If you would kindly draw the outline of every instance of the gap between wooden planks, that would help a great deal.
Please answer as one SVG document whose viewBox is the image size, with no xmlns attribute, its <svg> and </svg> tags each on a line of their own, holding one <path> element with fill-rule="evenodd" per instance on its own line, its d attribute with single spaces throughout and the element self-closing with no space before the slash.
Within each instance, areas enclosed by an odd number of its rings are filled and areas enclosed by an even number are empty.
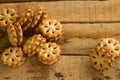
<svg viewBox="0 0 120 80">
<path fill-rule="evenodd" d="M 106 37 L 114 37 L 118 39 L 119 40 L 119 23 L 99 23 L 100 22 L 114 22 L 119 21 L 120 18 L 119 13 L 120 1 L 118 0 L 109 0 L 107 1 L 100 2 L 92 1 L 68 1 L 50 2 L 36 2 L 18 3 L 13 3 L 1 4 L 0 7 L 11 7 L 15 9 L 19 12 L 21 12 L 25 6 L 31 5 L 35 8 L 41 5 L 46 9 L 48 10 L 49 15 L 53 18 L 61 21 L 62 22 L 74 22 L 72 23 L 64 24 L 63 25 L 65 29 L 64 31 L 65 31 L 63 38 L 59 41 L 59 44 L 62 46 L 63 54 L 88 54 L 92 47 L 93 49 L 97 43 L 99 38 Z M 6 41 L 8 39 L 3 38 L 0 43 L 0 48 L 3 49 L 7 47 L 8 47 L 9 43 L 10 42 Z M 81 22 L 86 22 L 93 23 L 95 24 L 78 24 Z M 79 22 L 78 23 L 74 23 L 75 22 Z M 94 23 L 94 22 L 98 22 L 98 23 Z M 116 27 L 117 25 L 118 27 Z"/>
<path fill-rule="evenodd" d="M 63 24 L 64 31 L 63 36 L 63 38 L 56 42 L 61 46 L 61 47 L 63 54 L 74 54 L 72 55 L 77 54 L 89 54 L 90 50 L 96 46 L 101 38 L 108 37 L 114 38 L 120 42 L 120 23 L 97 23 L 93 24 Z M 10 46 L 10 44 L 7 36 L 5 35 L 4 37 L 0 39 L 0 49 L 1 51 L 9 46 Z M 25 38 L 24 38 L 25 40 L 24 41 L 27 39 Z"/>
<path fill-rule="evenodd" d="M 2 4 L 0 5 L 1 9 L 3 7 L 10 7 L 14 8 L 18 11 L 19 11 L 23 10 L 25 6 L 31 5 L 35 8 L 34 9 L 39 6 L 43 6 L 44 8 L 48 10 L 49 17 L 54 18 L 61 21 L 66 22 L 112 22 L 112 21 L 116 22 L 120 21 L 120 0 L 109 0 L 105 1 L 63 1 L 47 2 L 34 2 L 18 3 L 8 3 Z"/>
<path fill-rule="evenodd" d="M 94 70 L 89 63 L 88 58 L 89 57 L 75 56 L 62 56 L 62 58 L 59 62 L 54 65 L 50 66 L 46 66 L 41 64 L 36 57 L 35 55 L 34 57 L 28 58 L 24 65 L 18 68 L 12 69 L 1 64 L 0 65 L 0 80 L 119 80 L 120 78 L 120 60 L 117 60 L 117 61 L 113 63 L 113 68 L 112 66 L 109 70 L 102 72 Z"/>
</svg>

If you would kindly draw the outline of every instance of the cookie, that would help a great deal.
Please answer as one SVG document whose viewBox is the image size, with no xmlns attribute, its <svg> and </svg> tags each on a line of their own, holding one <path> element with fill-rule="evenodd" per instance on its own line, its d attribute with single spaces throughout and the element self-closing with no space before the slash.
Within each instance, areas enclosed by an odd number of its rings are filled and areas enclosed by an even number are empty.
<svg viewBox="0 0 120 80">
<path fill-rule="evenodd" d="M 24 57 L 22 49 L 19 47 L 10 47 L 6 49 L 5 49 L 3 53 L 1 55 L 1 60 L 3 64 L 11 67 L 17 67 L 21 65 L 21 63 L 22 65 L 25 59 L 25 57 Z"/>
<path fill-rule="evenodd" d="M 41 21 L 42 19 L 47 17 L 46 14 L 47 16 L 47 11 L 43 10 L 41 6 L 40 8 L 36 9 L 36 11 L 32 12 L 31 17 L 29 17 L 27 21 L 24 23 L 22 27 L 25 32 L 26 30 L 31 32 L 32 31 L 40 24 L 41 24 Z M 34 31 L 34 33 L 38 33 L 38 31 Z"/>
<path fill-rule="evenodd" d="M 11 66 L 14 68 L 18 67 L 24 64 L 25 63 L 26 57 L 24 57 L 21 61 L 14 66 Z"/>
<path fill-rule="evenodd" d="M 46 19 L 48 20 L 43 20 L 41 24 L 39 25 L 39 29 L 42 35 L 47 38 L 47 40 L 51 41 L 55 41 L 59 39 L 60 38 L 61 38 L 63 31 L 62 25 L 60 24 L 61 23 L 55 20 Z"/>
<path fill-rule="evenodd" d="M 15 10 L 11 8 L 2 8 L 0 11 L 0 27 L 3 27 L 5 28 L 9 25 L 7 24 L 14 23 L 15 22 L 18 16 Z"/>
<path fill-rule="evenodd" d="M 31 24 L 31 28 L 35 27 L 39 21 L 40 21 L 43 14 L 43 9 L 44 8 L 40 7 L 34 11 L 34 13 L 33 20 Z"/>
<path fill-rule="evenodd" d="M 37 50 L 38 57 L 40 61 L 44 64 L 51 65 L 55 63 L 59 60 L 61 56 L 61 52 L 60 48 L 56 43 L 52 42 L 48 42 L 48 43 L 41 44 L 41 45 Z"/>
<path fill-rule="evenodd" d="M 32 11 L 33 11 L 31 6 L 28 7 L 24 9 L 24 10 L 20 15 L 18 19 L 18 23 L 19 22 L 22 27 L 23 25 L 28 19 L 31 15 Z"/>
<path fill-rule="evenodd" d="M 48 11 L 44 9 L 42 12 L 42 14 L 40 19 L 34 27 L 34 29 L 35 33 L 39 33 L 40 32 L 39 27 L 40 24 L 42 24 L 42 21 L 47 19 L 48 15 L 47 12 Z"/>
<path fill-rule="evenodd" d="M 33 23 L 33 11 L 32 11 L 29 17 L 23 25 L 22 24 L 23 31 L 25 31 L 31 28 L 31 24 Z"/>
<path fill-rule="evenodd" d="M 89 62 L 91 63 L 92 67 L 96 69 L 97 70 L 103 70 L 101 71 L 106 70 L 110 68 L 112 64 L 111 63 L 111 55 L 109 51 L 110 50 L 103 49 L 105 48 L 98 47 L 94 49 L 93 49 L 89 55 Z"/>
<path fill-rule="evenodd" d="M 18 46 L 22 43 L 23 39 L 23 32 L 21 27 L 19 23 L 15 22 L 17 23 L 11 24 L 10 23 L 7 29 L 7 32 L 9 40 L 12 46 Z"/>
<path fill-rule="evenodd" d="M 101 39 L 101 41 L 99 43 L 100 46 L 103 47 L 104 47 L 110 50 L 112 55 L 113 55 L 114 58 L 116 58 L 120 56 L 120 45 L 118 41 L 117 41 L 113 38 L 103 38 L 105 39 Z"/>
<path fill-rule="evenodd" d="M 40 34 L 36 34 L 34 35 L 27 40 L 23 46 L 23 50 L 26 55 L 31 56 L 37 53 L 36 52 L 36 51 L 39 45 L 42 43 L 46 42 L 45 38 L 43 38 Z"/>
</svg>

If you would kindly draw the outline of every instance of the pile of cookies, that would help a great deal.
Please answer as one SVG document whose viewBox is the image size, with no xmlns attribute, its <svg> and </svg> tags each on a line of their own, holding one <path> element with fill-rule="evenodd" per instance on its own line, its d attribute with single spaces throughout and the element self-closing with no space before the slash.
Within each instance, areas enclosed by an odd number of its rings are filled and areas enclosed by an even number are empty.
<svg viewBox="0 0 120 80">
<path fill-rule="evenodd" d="M 55 43 L 56 41 L 62 37 L 63 30 L 62 26 L 59 21 L 53 19 L 49 19 L 47 15 L 47 11 L 41 7 L 37 8 L 38 9 L 33 10 L 31 6 L 29 6 L 22 10 L 21 13 L 18 14 L 14 9 L 10 8 L 2 8 L 0 11 L 0 28 L 4 28 L 6 31 L 8 35 L 9 40 L 11 44 L 11 46 L 3 51 L 1 54 L 0 59 L 2 63 L 8 66 L 13 67 L 17 67 L 23 64 L 27 56 L 32 56 L 36 54 L 38 57 L 39 61 L 40 61 L 44 64 L 50 65 L 55 63 L 60 59 L 61 55 L 61 51 L 60 46 Z M 24 42 L 23 43 L 23 38 L 25 34 L 30 34 L 28 39 Z"/>
<path fill-rule="evenodd" d="M 120 53 L 120 46 L 119 42 L 112 38 L 104 38 L 103 40 L 102 38 L 95 49 L 92 49 L 91 53 L 89 55 L 89 60 L 91 64 L 93 67 L 94 68 L 97 70 L 102 70 L 103 71 L 108 69 L 112 66 L 112 62 L 116 60 L 118 57 L 119 59 Z"/>
</svg>

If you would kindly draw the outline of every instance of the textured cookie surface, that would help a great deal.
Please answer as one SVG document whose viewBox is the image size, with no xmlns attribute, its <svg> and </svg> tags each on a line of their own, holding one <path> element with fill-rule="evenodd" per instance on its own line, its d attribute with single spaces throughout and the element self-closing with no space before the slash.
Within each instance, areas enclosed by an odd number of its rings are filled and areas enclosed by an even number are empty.
<svg viewBox="0 0 120 80">
<path fill-rule="evenodd" d="M 38 55 L 40 61 L 44 64 L 50 65 L 55 63 L 60 59 L 61 53 L 60 47 L 55 43 L 51 42 L 46 43 L 42 44 L 41 45 L 40 49 L 39 47 L 37 51 Z"/>
<path fill-rule="evenodd" d="M 22 63 L 24 58 L 22 49 L 18 47 L 11 47 L 6 49 L 5 49 L 3 53 L 1 55 L 1 59 L 2 63 L 8 66 L 15 67 L 17 67 L 21 65 L 21 61 Z"/>
<path fill-rule="evenodd" d="M 105 47 L 110 50 L 114 58 L 119 57 L 120 55 L 120 46 L 119 42 L 112 38 L 104 38 L 106 39 L 102 39 L 99 44 L 101 47 Z"/>
<path fill-rule="evenodd" d="M 23 39 L 23 32 L 21 27 L 19 23 L 15 22 L 17 23 L 11 24 L 10 23 L 7 29 L 8 37 L 11 43 L 11 45 L 16 46 L 20 45 L 22 43 Z"/>
<path fill-rule="evenodd" d="M 32 7 L 30 6 L 29 6 L 26 8 L 25 9 L 20 15 L 18 19 L 18 23 L 19 22 L 22 27 L 23 25 L 28 19 L 31 15 L 32 11 Z"/>
<path fill-rule="evenodd" d="M 40 19 L 34 27 L 35 33 L 39 33 L 40 31 L 39 27 L 45 19 L 46 21 L 48 17 L 47 10 L 43 9 L 42 11 L 42 15 L 41 15 Z M 37 17 L 36 16 L 36 18 L 37 18 Z M 34 25 L 34 24 L 33 23 L 33 25 Z"/>
<path fill-rule="evenodd" d="M 28 55 L 29 56 L 31 56 L 35 54 L 36 52 L 36 50 L 41 43 L 46 42 L 45 38 L 43 38 L 40 34 L 36 34 L 34 35 L 27 40 L 24 45 L 23 48 L 24 53 Z"/>
<path fill-rule="evenodd" d="M 111 63 L 111 56 L 109 51 L 99 47 L 95 48 L 97 49 L 93 49 L 89 55 L 89 60 L 92 66 L 97 70 L 106 70 L 110 68 L 112 64 Z"/>
<path fill-rule="evenodd" d="M 8 27 L 6 26 L 10 23 L 14 23 L 15 22 L 17 18 L 17 14 L 15 10 L 10 8 L 4 8 L 0 10 L 0 27 Z"/>
<path fill-rule="evenodd" d="M 48 20 L 43 20 L 42 23 L 39 27 L 41 34 L 47 38 L 49 40 L 53 40 L 53 41 L 58 39 L 62 36 L 63 28 L 62 30 L 62 25 L 60 24 L 61 23 L 55 20 L 50 20 L 46 19 Z"/>
<path fill-rule="evenodd" d="M 34 11 L 34 13 L 33 20 L 31 24 L 31 28 L 35 27 L 37 24 L 41 19 L 43 11 L 43 9 L 44 8 L 40 7 Z"/>
</svg>

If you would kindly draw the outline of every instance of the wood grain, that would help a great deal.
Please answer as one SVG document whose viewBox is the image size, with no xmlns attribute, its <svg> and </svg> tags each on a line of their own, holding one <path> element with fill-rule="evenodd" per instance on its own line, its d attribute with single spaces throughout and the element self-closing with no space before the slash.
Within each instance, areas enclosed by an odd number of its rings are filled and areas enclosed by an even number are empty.
<svg viewBox="0 0 120 80">
<path fill-rule="evenodd" d="M 28 57 L 27 60 L 24 65 L 18 68 L 12 69 L 3 65 L 0 62 L 0 80 L 119 80 L 120 78 L 120 61 L 119 59 L 117 60 L 113 63 L 113 67 L 106 71 L 102 72 L 94 70 L 89 63 L 89 59 L 87 55 L 89 54 L 90 50 L 96 46 L 99 40 L 100 39 L 106 37 L 110 37 L 114 38 L 120 42 L 120 0 L 116 0 L 96 1 L 91 0 L 86 1 L 76 0 L 71 0 L 47 1 L 41 1 L 39 2 L 31 0 L 24 0 L 29 2 L 22 2 L 23 0 L 0 0 L 0 2 L 10 2 L 10 3 L 3 3 L 0 4 L 0 8 L 6 7 L 10 7 L 13 8 L 18 11 L 18 13 L 22 12 L 22 11 L 25 7 L 29 5 L 33 6 L 33 9 L 37 8 L 38 6 L 42 6 L 46 9 L 48 10 L 49 18 L 53 18 L 58 20 L 62 22 L 64 29 L 64 31 L 63 38 L 56 42 L 61 46 L 62 52 L 62 57 L 60 61 L 56 64 L 51 66 L 47 66 L 40 63 L 37 58 L 36 55 L 32 57 Z M 3 30 L 0 30 L 0 51 L 2 51 L 6 48 L 10 46 L 10 43 L 6 34 Z M 24 37 L 24 43 L 25 41 L 28 37 Z M 17 1 L 17 3 L 12 3 L 11 2 L 15 2 Z"/>
<path fill-rule="evenodd" d="M 94 48 L 98 43 L 101 38 L 111 37 L 114 38 L 120 42 L 120 23 L 97 23 L 93 24 L 63 24 L 64 31 L 63 36 L 64 37 L 57 42 L 61 47 L 63 54 L 88 54 L 92 48 Z M 3 37 L 0 41 L 0 49 L 1 51 L 6 48 L 10 46 L 10 45 L 7 35 Z M 24 42 L 26 40 L 25 38 Z"/>
<path fill-rule="evenodd" d="M 46 9 L 48 10 L 49 17 L 52 18 L 59 20 L 63 22 L 120 22 L 120 4 L 119 0 L 109 0 L 105 1 L 62 1 L 56 2 L 58 1 L 52 2 L 35 2 L 19 3 L 13 3 L 9 4 L 11 3 L 2 4 L 0 5 L 1 9 L 3 7 L 11 7 L 17 9 L 15 10 L 19 10 L 19 12 L 24 9 L 25 6 L 31 5 L 35 8 L 41 5 L 42 6 Z"/>
<path fill-rule="evenodd" d="M 110 24 L 106 23 L 108 24 L 104 23 L 100 23 L 96 24 L 63 24 L 64 31 L 63 36 L 64 37 L 57 42 L 61 47 L 63 54 L 88 54 L 92 48 L 94 48 L 98 43 L 101 38 L 111 37 L 114 38 L 120 42 L 120 23 L 108 23 Z M 6 36 L 0 40 L 0 50 L 2 50 L 10 46 L 10 44 L 7 36 Z"/>
<path fill-rule="evenodd" d="M 87 56 L 81 57 L 83 56 L 62 56 L 62 59 L 56 64 L 52 66 L 46 66 L 41 64 L 36 57 L 35 55 L 34 57 L 28 58 L 28 59 L 24 65 L 19 68 L 13 69 L 12 69 L 1 64 L 0 65 L 0 80 L 119 80 L 120 76 L 120 60 L 117 60 L 117 61 L 113 63 L 113 68 L 112 66 L 109 70 L 102 72 L 97 71 L 93 69 L 89 63 L 88 58 Z"/>
<path fill-rule="evenodd" d="M 55 1 L 107 1 L 105 0 L 0 0 L 0 3 L 12 3 L 25 2 L 30 2 L 35 1 L 42 2 Z"/>
<path fill-rule="evenodd" d="M 100 23 L 96 24 L 66 24 L 62 25 L 64 26 L 64 31 L 65 31 L 63 35 L 63 37 L 59 42 L 59 43 L 61 46 L 64 53 L 62 54 L 87 54 L 89 53 L 91 49 L 95 48 L 95 47 L 98 43 L 101 38 L 105 38 L 109 37 L 114 38 L 120 42 L 120 24 L 118 23 Z"/>
</svg>

